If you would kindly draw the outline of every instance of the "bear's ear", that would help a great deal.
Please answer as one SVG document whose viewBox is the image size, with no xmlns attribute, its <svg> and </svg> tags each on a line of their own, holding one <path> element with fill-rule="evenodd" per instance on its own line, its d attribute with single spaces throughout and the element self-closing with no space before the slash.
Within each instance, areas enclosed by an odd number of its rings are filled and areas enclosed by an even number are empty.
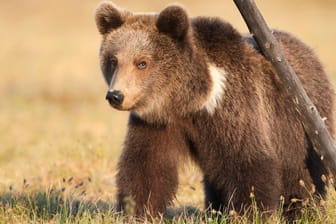
<svg viewBox="0 0 336 224">
<path fill-rule="evenodd" d="M 113 3 L 107 1 L 103 1 L 105 2 L 100 3 L 97 8 L 95 14 L 95 21 L 98 29 L 101 34 L 105 34 L 112 30 L 117 28 L 121 26 L 124 22 L 124 19 L 122 13 Z"/>
<path fill-rule="evenodd" d="M 189 19 L 187 13 L 182 7 L 178 6 L 174 5 L 176 6 L 169 6 L 162 11 L 160 13 L 157 20 L 156 25 L 159 31 L 160 32 L 165 34 L 176 40 L 183 40 L 186 36 L 188 32 L 189 26 Z"/>
</svg>

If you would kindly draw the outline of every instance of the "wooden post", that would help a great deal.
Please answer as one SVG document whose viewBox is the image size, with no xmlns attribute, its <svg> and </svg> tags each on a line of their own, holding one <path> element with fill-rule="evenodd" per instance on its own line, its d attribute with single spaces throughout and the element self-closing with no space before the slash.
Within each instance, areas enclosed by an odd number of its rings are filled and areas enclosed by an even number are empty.
<svg viewBox="0 0 336 224">
<path fill-rule="evenodd" d="M 307 95 L 300 81 L 292 68 L 286 58 L 283 50 L 267 25 L 264 19 L 253 0 L 233 0 L 243 17 L 250 31 L 266 58 L 271 62 L 279 77 L 288 90 L 288 92 L 293 96 L 293 105 L 288 105 L 296 107 L 306 132 L 313 144 L 315 151 L 320 155 L 323 162 L 330 169 L 334 176 L 336 175 L 336 149 L 335 144 L 316 108 Z"/>
</svg>

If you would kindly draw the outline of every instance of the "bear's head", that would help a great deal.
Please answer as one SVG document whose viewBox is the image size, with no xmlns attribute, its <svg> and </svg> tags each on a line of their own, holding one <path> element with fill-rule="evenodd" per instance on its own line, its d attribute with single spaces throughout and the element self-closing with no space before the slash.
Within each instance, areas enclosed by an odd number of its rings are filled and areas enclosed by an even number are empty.
<svg viewBox="0 0 336 224">
<path fill-rule="evenodd" d="M 100 50 L 101 69 L 109 87 L 106 98 L 114 108 L 133 112 L 148 122 L 154 122 L 167 123 L 177 118 L 182 118 L 191 113 L 202 110 L 202 106 L 206 100 L 210 90 L 211 83 L 207 66 L 202 53 L 197 51 L 193 38 L 190 20 L 185 10 L 179 6 L 169 6 L 158 14 L 147 14 L 133 13 L 119 8 L 110 2 L 103 2 L 98 6 L 95 16 L 96 24 L 103 38 Z"/>
</svg>

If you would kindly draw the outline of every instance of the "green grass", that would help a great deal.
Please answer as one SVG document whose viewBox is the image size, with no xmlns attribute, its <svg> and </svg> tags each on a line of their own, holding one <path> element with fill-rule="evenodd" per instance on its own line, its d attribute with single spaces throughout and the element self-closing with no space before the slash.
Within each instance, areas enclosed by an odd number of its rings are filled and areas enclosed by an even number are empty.
<svg viewBox="0 0 336 224">
<path fill-rule="evenodd" d="M 38 0 L 24 1 L 0 1 L 0 128 L 0 223 L 109 223 L 136 222 L 133 216 L 115 213 L 112 209 L 116 193 L 115 176 L 117 163 L 126 129 L 127 113 L 112 110 L 104 100 L 106 88 L 99 70 L 98 52 L 100 39 L 93 20 L 93 12 L 99 1 L 46 1 Z M 336 47 L 334 43 L 336 14 L 336 2 L 331 0 L 286 0 L 282 1 L 257 1 L 269 24 L 273 27 L 291 31 L 313 47 L 323 62 L 331 79 L 336 83 Z M 149 217 L 145 221 L 149 223 L 231 223 L 243 223 L 247 221 L 247 216 L 239 217 L 232 213 L 230 217 L 219 214 L 193 212 L 197 209 L 203 210 L 203 196 L 202 176 L 197 167 L 189 164 L 180 168 L 180 183 L 175 202 L 169 214 L 180 214 L 168 220 L 153 220 Z M 202 1 L 180 0 L 192 15 L 219 16 L 229 21 L 240 30 L 246 32 L 246 27 L 232 1 L 224 1 L 214 0 L 209 4 Z M 328 199 L 323 203 L 324 213 L 316 205 L 306 210 L 298 223 L 336 223 L 336 193 L 331 189 Z M 145 0 L 136 1 L 124 0 L 116 1 L 120 6 L 137 11 L 158 11 L 172 0 L 155 1 Z M 282 223 L 279 212 L 274 217 L 262 219 L 263 213 L 253 211 L 254 223 Z"/>
<path fill-rule="evenodd" d="M 63 179 L 61 188 L 51 187 L 43 191 L 31 190 L 26 180 L 23 183 L 22 189 L 18 191 L 11 189 L 0 196 L 0 223 L 126 223 L 132 223 L 138 221 L 146 223 L 205 223 L 212 224 L 219 223 L 223 224 L 230 223 L 250 223 L 254 224 L 267 223 L 287 223 L 282 214 L 283 208 L 272 214 L 259 211 L 255 205 L 243 215 L 239 216 L 235 211 L 229 211 L 224 214 L 214 211 L 202 211 L 194 207 L 169 208 L 166 216 L 153 218 L 150 214 L 140 219 L 130 214 L 124 214 L 115 212 L 113 208 L 113 202 L 100 200 L 95 201 L 86 199 L 82 197 L 86 193 L 79 188 L 84 185 L 83 182 L 76 184 L 72 184 L 73 179 Z M 308 203 L 296 220 L 298 224 L 304 223 L 329 224 L 335 223 L 336 219 L 336 200 L 331 200 L 316 202 L 313 200 Z M 328 191 L 330 199 L 335 199 L 336 192 L 333 188 Z"/>
</svg>

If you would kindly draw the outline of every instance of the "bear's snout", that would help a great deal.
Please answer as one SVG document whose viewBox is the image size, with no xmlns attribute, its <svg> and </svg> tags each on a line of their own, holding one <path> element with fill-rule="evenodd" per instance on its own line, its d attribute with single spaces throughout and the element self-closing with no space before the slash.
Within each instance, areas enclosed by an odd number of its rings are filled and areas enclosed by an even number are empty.
<svg viewBox="0 0 336 224">
<path fill-rule="evenodd" d="M 113 107 L 120 107 L 122 105 L 124 98 L 123 94 L 121 93 L 123 92 L 117 91 L 108 91 L 105 98 Z"/>
</svg>

